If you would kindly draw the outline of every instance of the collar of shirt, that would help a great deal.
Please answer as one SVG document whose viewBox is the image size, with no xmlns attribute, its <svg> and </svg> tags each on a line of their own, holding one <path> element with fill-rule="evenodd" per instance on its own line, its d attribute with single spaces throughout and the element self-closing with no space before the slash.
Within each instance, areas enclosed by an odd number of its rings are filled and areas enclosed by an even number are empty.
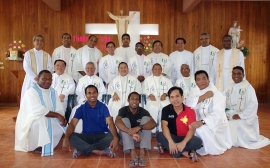
<svg viewBox="0 0 270 168">
<path fill-rule="evenodd" d="M 93 76 L 95 75 L 91 76 L 87 75 L 87 78 L 88 84 L 92 84 L 93 82 Z"/>
<path fill-rule="evenodd" d="M 89 101 L 84 102 L 86 103 L 86 107 L 89 108 L 93 109 L 98 108 L 102 105 L 101 104 L 99 100 L 97 100 L 96 105 L 93 107 L 91 107 L 89 103 L 87 102 Z"/>
<path fill-rule="evenodd" d="M 41 53 L 42 52 L 42 48 L 41 50 L 38 50 L 34 48 L 34 52 Z"/>
<path fill-rule="evenodd" d="M 170 109 L 175 112 L 175 111 L 172 104 L 170 104 Z M 182 111 L 185 111 L 185 106 L 182 102 L 182 107 L 183 107 Z M 176 114 L 177 114 L 177 113 L 176 112 Z"/>
</svg>

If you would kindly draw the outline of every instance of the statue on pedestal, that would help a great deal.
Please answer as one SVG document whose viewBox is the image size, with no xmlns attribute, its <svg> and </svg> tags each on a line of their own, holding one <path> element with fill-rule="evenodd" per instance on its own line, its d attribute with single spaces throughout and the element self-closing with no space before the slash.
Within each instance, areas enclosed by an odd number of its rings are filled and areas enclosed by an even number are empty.
<svg viewBox="0 0 270 168">
<path fill-rule="evenodd" d="M 232 48 L 237 48 L 237 44 L 239 43 L 240 37 L 240 31 L 244 31 L 240 29 L 240 25 L 237 26 L 237 21 L 234 21 L 232 26 L 229 30 L 228 34 L 232 36 Z"/>
</svg>

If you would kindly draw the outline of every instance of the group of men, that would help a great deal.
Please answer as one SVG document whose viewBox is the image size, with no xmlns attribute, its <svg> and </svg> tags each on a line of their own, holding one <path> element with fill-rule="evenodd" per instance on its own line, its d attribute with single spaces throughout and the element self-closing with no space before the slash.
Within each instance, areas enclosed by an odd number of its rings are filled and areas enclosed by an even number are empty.
<svg viewBox="0 0 270 168">
<path fill-rule="evenodd" d="M 44 156 L 53 155 L 53 149 L 58 143 L 64 132 L 63 149 L 69 151 L 74 147 L 73 157 L 77 157 L 82 154 L 89 155 L 94 154 L 114 157 L 118 147 L 119 138 L 125 152 L 130 152 L 131 156 L 130 165 L 146 165 L 145 150 L 151 149 L 151 138 L 154 132 L 158 141 L 157 148 L 161 154 L 167 149 L 175 157 L 185 156 L 195 161 L 199 161 L 196 152 L 202 155 L 220 155 L 233 146 L 238 146 L 250 149 L 257 149 L 270 144 L 269 139 L 259 135 L 259 129 L 257 113 L 258 104 L 255 92 L 253 88 L 244 77 L 244 58 L 242 53 L 237 49 L 231 47 L 232 36 L 225 35 L 222 40 L 224 49 L 220 50 L 210 44 L 210 37 L 206 32 L 200 35 L 201 46 L 192 53 L 185 49 L 186 40 L 178 37 L 175 42 L 178 50 L 168 55 L 162 53 L 162 42 L 158 40 L 153 42 L 153 52 L 147 56 L 144 55 L 144 44 L 140 42 L 136 43 L 135 48 L 129 46 L 130 38 L 129 34 L 122 34 L 122 40 L 123 46 L 117 48 L 113 42 L 107 42 L 106 47 L 109 55 L 103 56 L 95 46 L 98 40 L 94 35 L 89 36 L 88 44 L 77 50 L 70 45 L 71 37 L 68 33 L 63 33 L 62 38 L 63 45 L 55 49 L 51 58 L 49 54 L 42 50 L 44 40 L 41 35 L 36 35 L 33 39 L 34 48 L 26 52 L 23 64 L 26 75 L 22 90 L 20 110 L 16 121 L 15 150 L 20 151 L 33 151 Z M 68 95 L 76 92 L 78 105 L 74 107 L 71 116 L 65 116 Z M 110 95 L 110 99 L 107 105 L 102 102 L 103 95 Z M 136 145 L 141 148 L 138 156 L 135 150 Z M 55 72 L 51 74 L 53 63 Z M 141 100 L 145 95 L 146 103 Z"/>
</svg>

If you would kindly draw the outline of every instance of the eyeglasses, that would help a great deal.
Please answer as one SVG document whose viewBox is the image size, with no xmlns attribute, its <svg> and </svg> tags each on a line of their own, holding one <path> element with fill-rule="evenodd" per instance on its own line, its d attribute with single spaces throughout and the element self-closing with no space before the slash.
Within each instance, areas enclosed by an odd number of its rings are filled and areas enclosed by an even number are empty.
<svg viewBox="0 0 270 168">
<path fill-rule="evenodd" d="M 189 71 L 191 69 L 187 68 L 181 68 L 181 71 Z"/>
<path fill-rule="evenodd" d="M 52 78 L 41 78 L 42 81 L 52 81 Z"/>
<path fill-rule="evenodd" d="M 201 38 L 200 40 L 204 41 L 202 40 L 208 40 L 210 38 Z"/>
<path fill-rule="evenodd" d="M 137 46 L 136 47 L 136 48 L 141 49 L 143 49 L 145 47 Z"/>
</svg>

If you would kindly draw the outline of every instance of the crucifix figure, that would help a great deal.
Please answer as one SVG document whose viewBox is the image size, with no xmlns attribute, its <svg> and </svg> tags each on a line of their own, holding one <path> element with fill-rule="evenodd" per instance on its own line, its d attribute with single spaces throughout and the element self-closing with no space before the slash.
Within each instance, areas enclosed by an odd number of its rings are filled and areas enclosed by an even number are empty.
<svg viewBox="0 0 270 168">
<path fill-rule="evenodd" d="M 163 91 L 167 90 L 163 87 L 165 87 L 166 83 L 161 83 L 162 87 L 162 90 L 164 94 L 165 92 Z"/>
<path fill-rule="evenodd" d="M 71 54 L 71 59 L 72 57 L 71 63 L 72 61 L 71 69 L 71 73 L 73 70 L 73 66 L 75 55 Z"/>
<path fill-rule="evenodd" d="M 119 46 L 121 46 L 121 42 L 122 40 L 121 38 L 122 34 L 127 33 L 128 27 L 128 22 L 136 13 L 137 12 L 132 12 L 134 13 L 128 16 L 123 16 L 123 12 L 121 9 L 120 14 L 120 16 L 116 16 L 109 12 L 107 12 L 112 19 L 115 20 L 117 29 L 118 36 Z"/>
<path fill-rule="evenodd" d="M 240 88 L 240 92 L 241 97 L 239 98 L 240 100 L 240 104 L 239 109 L 241 112 L 241 104 L 244 98 L 243 99 L 244 92 L 243 90 L 242 92 Z"/>
<path fill-rule="evenodd" d="M 214 55 L 211 55 L 212 57 L 211 58 L 212 62 L 212 66 L 213 66 L 214 60 Z M 212 54 L 212 52 L 210 53 Z"/>
<path fill-rule="evenodd" d="M 63 84 L 61 88 L 61 94 L 62 92 L 65 87 L 66 82 L 63 82 Z"/>
<path fill-rule="evenodd" d="M 129 16 L 118 16 L 114 16 L 117 18 L 112 18 L 114 15 L 109 15 L 113 20 L 120 19 L 118 18 L 122 19 L 121 22 L 124 28 L 126 25 L 126 32 L 123 32 L 129 34 L 131 39 L 130 46 L 135 46 L 136 42 L 140 41 L 140 35 L 158 35 L 158 24 L 140 24 L 140 11 L 129 11 Z M 107 34 L 105 35 L 113 34 L 117 34 L 119 38 L 123 33 L 119 31 L 117 25 L 121 26 L 120 25 L 120 20 L 117 21 L 116 22 L 116 26 L 115 24 L 101 23 L 87 23 L 85 26 L 85 33 L 88 34 Z M 120 40 L 119 42 L 119 46 L 121 46 L 122 39 L 118 38 Z M 126 17 L 125 19 L 123 18 Z"/>
<path fill-rule="evenodd" d="M 204 110 L 206 109 L 204 104 L 204 107 L 201 109 L 203 109 L 203 113 L 205 116 L 206 117 Z"/>
<path fill-rule="evenodd" d="M 134 87 L 132 87 L 133 83 L 130 83 L 129 89 L 130 87 L 130 91 L 131 93 L 131 89 Z"/>
</svg>

